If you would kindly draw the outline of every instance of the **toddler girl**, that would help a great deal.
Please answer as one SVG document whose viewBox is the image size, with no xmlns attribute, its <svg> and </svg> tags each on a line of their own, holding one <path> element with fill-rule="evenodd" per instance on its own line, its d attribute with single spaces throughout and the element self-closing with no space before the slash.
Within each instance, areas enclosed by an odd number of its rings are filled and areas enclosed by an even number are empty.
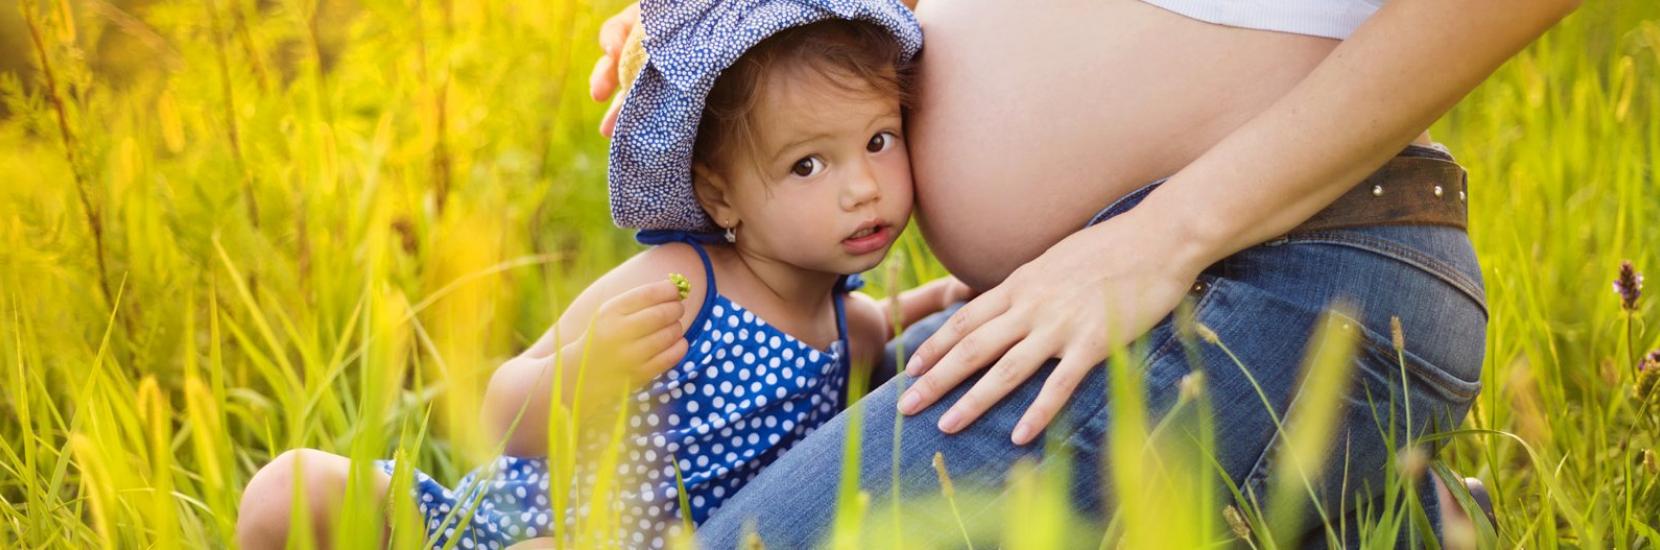
<svg viewBox="0 0 1660 550">
<path fill-rule="evenodd" d="M 622 410 L 628 426 L 616 473 L 623 498 L 608 502 L 622 520 L 616 544 L 660 547 L 683 515 L 699 523 L 768 463 L 842 408 L 852 368 L 877 363 L 889 334 L 889 306 L 908 322 L 963 298 L 968 289 L 950 278 L 898 295 L 899 304 L 881 304 L 857 292 L 858 274 L 877 265 L 908 221 L 912 197 L 910 170 L 902 133 L 904 82 L 922 36 L 910 12 L 895 0 L 642 1 L 645 61 L 624 100 L 611 145 L 610 184 L 613 219 L 651 247 L 593 282 L 533 347 L 498 369 L 486 393 L 488 428 L 505 438 L 504 457 L 470 474 L 452 491 L 417 471 L 415 499 L 434 543 L 458 538 L 462 548 L 500 546 L 553 532 L 551 492 L 565 490 L 549 477 L 547 415 L 557 377 L 563 402 L 577 411 L 587 432 L 608 433 L 613 423 L 594 413 Z M 292 451 L 270 464 L 250 483 L 246 495 L 268 495 L 244 504 L 240 538 L 249 547 L 287 533 L 287 496 L 294 472 Z M 606 437 L 584 437 L 578 450 L 571 522 L 587 513 L 585 492 Z M 341 468 L 343 459 L 310 450 L 303 477 L 314 493 L 339 492 L 317 468 Z M 669 274 L 684 274 L 686 284 L 671 282 Z"/>
</svg>

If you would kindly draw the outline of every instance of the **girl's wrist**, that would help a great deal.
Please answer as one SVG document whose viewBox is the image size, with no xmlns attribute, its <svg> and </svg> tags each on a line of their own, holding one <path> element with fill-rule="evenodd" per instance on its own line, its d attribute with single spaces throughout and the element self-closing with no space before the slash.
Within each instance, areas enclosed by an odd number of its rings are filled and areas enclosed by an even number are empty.
<svg viewBox="0 0 1660 550">
<path fill-rule="evenodd" d="M 926 303 L 930 306 L 930 313 L 941 311 L 950 305 L 949 285 L 950 279 L 946 278 L 941 278 L 929 283 L 927 299 Z"/>
</svg>

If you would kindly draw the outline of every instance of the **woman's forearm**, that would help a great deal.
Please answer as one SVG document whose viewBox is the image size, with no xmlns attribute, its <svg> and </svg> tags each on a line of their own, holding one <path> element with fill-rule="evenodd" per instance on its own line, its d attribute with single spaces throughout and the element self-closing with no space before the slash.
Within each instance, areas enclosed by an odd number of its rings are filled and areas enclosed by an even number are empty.
<svg viewBox="0 0 1660 550">
<path fill-rule="evenodd" d="M 1285 96 L 1178 172 L 1136 209 L 1149 224 L 1165 224 L 1160 232 L 1189 271 L 1283 234 L 1312 216 L 1397 153 L 1502 64 L 1576 7 L 1577 0 L 1391 0 Z"/>
</svg>

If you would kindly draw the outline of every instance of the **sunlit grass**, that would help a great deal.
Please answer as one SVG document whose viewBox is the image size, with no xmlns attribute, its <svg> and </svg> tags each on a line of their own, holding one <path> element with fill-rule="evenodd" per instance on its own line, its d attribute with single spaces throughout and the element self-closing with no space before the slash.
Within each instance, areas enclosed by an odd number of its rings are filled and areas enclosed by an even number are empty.
<svg viewBox="0 0 1660 550">
<path fill-rule="evenodd" d="M 540 335 L 576 291 L 638 248 L 609 222 L 604 185 L 604 143 L 594 131 L 604 106 L 588 100 L 585 85 L 597 25 L 617 3 L 216 0 L 144 4 L 23 0 L 15 5 L 28 49 L 0 54 L 26 59 L 31 72 L 0 75 L 0 265 L 0 547 L 202 548 L 230 546 L 243 487 L 256 469 L 284 450 L 309 446 L 352 457 L 355 468 L 335 539 L 343 547 L 370 546 L 390 519 L 393 545 L 413 548 L 426 540 L 411 499 L 374 504 L 370 460 L 397 457 L 391 493 L 408 494 L 415 466 L 450 484 L 501 449 L 479 429 L 480 399 L 492 369 Z M 1660 275 L 1660 5 L 1650 2 L 1591 2 L 1476 91 L 1432 130 L 1471 171 L 1472 236 L 1482 261 L 1491 315 L 1482 393 L 1463 427 L 1395 445 L 1408 450 L 1389 466 L 1390 503 L 1412 500 L 1415 445 L 1446 443 L 1427 471 L 1483 478 L 1498 502 L 1498 535 L 1477 537 L 1483 547 L 1660 548 L 1660 396 L 1638 399 L 1636 356 L 1660 346 L 1653 292 L 1627 313 L 1608 289 L 1621 259 Z M 1111 477 L 1120 504 L 1114 517 L 1080 517 L 1066 506 L 1063 468 L 1015 467 L 994 522 L 941 524 L 977 547 L 1073 547 L 1075 533 L 1105 534 L 1100 547 L 1287 546 L 1288 520 L 1251 502 L 1308 503 L 1303 479 L 1319 465 L 1321 430 L 1300 423 L 1281 434 L 1291 445 L 1265 495 L 1230 494 L 1209 484 L 1213 441 L 1202 377 L 1188 380 L 1176 414 L 1154 419 L 1142 407 L 1139 364 L 1113 362 Z M 955 509 L 990 497 L 970 491 L 942 491 L 883 502 L 849 481 L 841 486 L 832 546 L 907 542 L 905 505 Z M 561 515 L 574 498 L 607 503 L 627 481 L 605 476 L 581 497 L 553 489 L 559 540 L 598 544 L 620 521 L 605 505 L 567 530 Z M 944 274 L 915 232 L 903 236 L 884 277 L 872 277 L 877 294 Z M 581 417 L 555 407 L 548 427 L 554 487 L 574 480 Z M 1377 546 L 1423 520 L 1390 504 L 1362 525 L 1327 524 L 1329 537 L 1352 533 Z M 1308 365 L 1345 365 L 1338 340 L 1319 337 Z M 1190 345 L 1225 345 L 1194 326 Z M 852 441 L 847 456 L 896 441 Z M 599 429 L 619 448 L 622 427 L 607 422 Z M 952 457 L 944 456 L 939 476 L 949 480 Z"/>
</svg>

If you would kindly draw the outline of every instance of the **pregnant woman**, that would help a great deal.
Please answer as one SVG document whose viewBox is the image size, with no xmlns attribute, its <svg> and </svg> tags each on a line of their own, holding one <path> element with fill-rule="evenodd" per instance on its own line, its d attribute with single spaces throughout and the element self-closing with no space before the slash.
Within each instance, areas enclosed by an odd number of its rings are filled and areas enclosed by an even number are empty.
<svg viewBox="0 0 1660 550">
<path fill-rule="evenodd" d="M 1411 434 L 1457 426 L 1479 388 L 1487 316 L 1479 269 L 1464 226 L 1466 201 L 1479 199 L 1450 155 L 1430 141 L 1425 129 L 1500 65 L 1574 8 L 1576 0 L 1064 0 L 1037 4 L 989 0 L 928 0 L 917 9 L 925 34 L 917 106 L 907 122 L 921 232 L 944 266 L 983 293 L 951 314 L 915 326 L 905 337 L 915 351 L 900 376 L 863 398 L 861 487 L 879 499 L 897 489 L 914 496 L 938 491 L 929 459 L 941 451 L 961 483 L 997 488 L 1017 459 L 1045 460 L 1041 436 L 1058 441 L 1081 465 L 1101 462 L 1110 423 L 1105 357 L 1132 341 L 1154 412 L 1175 403 L 1183 375 L 1203 371 L 1219 438 L 1216 465 L 1250 498 L 1261 496 L 1278 447 L 1275 423 L 1299 396 L 1300 366 L 1323 310 L 1343 302 L 1358 345 L 1324 478 L 1312 486 L 1333 520 L 1381 505 L 1384 463 Z M 708 547 L 733 548 L 750 520 L 770 547 L 798 547 L 824 539 L 833 516 L 842 445 L 850 428 L 845 413 L 809 437 L 732 498 L 699 531 Z M 1111 481 L 1087 466 L 1072 475 L 1074 504 L 1097 516 L 1110 508 Z M 593 86 L 596 98 L 609 96 L 626 13 L 609 24 L 602 40 L 613 55 L 601 60 Z M 1191 350 L 1181 343 L 1171 311 L 1190 296 L 1195 319 L 1215 334 Z M 897 474 L 890 446 L 895 414 L 905 414 Z M 1399 362 L 1390 338 L 1392 318 L 1399 318 L 1406 348 Z M 1316 544 L 1325 538 L 1311 508 L 1302 522 Z M 1389 440 L 1378 428 L 1393 406 L 1396 422 Z"/>
</svg>

